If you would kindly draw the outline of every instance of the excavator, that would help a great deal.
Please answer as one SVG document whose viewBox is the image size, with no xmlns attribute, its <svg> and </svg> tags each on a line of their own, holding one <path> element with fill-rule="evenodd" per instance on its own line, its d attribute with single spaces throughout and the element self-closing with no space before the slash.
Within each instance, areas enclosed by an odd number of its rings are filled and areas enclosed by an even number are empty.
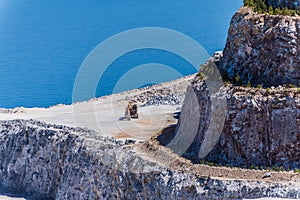
<svg viewBox="0 0 300 200">
<path fill-rule="evenodd" d="M 137 119 L 138 117 L 138 107 L 136 102 L 132 100 L 131 100 L 129 101 L 128 102 L 128 103 L 125 109 L 125 111 L 124 118 L 128 120 L 132 120 L 130 119 L 133 118 Z"/>
</svg>

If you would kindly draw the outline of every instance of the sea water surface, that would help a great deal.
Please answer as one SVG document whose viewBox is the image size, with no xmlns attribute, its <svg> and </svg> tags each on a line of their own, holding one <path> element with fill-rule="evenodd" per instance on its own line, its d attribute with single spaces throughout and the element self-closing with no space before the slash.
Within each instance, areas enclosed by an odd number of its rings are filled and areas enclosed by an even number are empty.
<svg viewBox="0 0 300 200">
<path fill-rule="evenodd" d="M 123 31 L 136 28 L 147 27 L 161 27 L 175 30 L 185 34 L 192 38 L 202 45 L 209 54 L 224 48 L 230 20 L 235 11 L 242 5 L 242 0 L 216 0 L 212 1 L 196 0 L 149 0 L 51 0 L 47 1 L 33 0 L 0 0 L 0 107 L 9 108 L 22 106 L 27 107 L 46 107 L 60 103 L 67 104 L 72 103 L 72 91 L 77 72 L 85 58 L 93 48 L 106 39 Z M 160 63 L 170 66 L 180 66 L 183 70 L 182 76 L 196 72 L 191 70 L 183 59 L 171 53 L 153 49 L 144 49 L 126 54 L 119 58 L 112 64 L 119 67 L 108 69 L 105 76 L 101 78 L 103 84 L 98 86 L 95 96 L 110 94 L 113 90 L 113 86 L 122 73 L 134 66 L 150 63 Z M 166 80 L 176 78 L 171 76 L 166 74 Z M 145 77 L 150 76 L 146 72 Z"/>
</svg>

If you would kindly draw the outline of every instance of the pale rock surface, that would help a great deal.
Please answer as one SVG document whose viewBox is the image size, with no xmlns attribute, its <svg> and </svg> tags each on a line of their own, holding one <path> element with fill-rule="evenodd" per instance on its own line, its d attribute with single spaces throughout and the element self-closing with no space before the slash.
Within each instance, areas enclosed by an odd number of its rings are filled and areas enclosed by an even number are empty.
<svg viewBox="0 0 300 200">
<path fill-rule="evenodd" d="M 253 165 L 262 166 L 283 166 L 287 168 L 300 168 L 300 93 L 295 89 L 288 89 L 276 88 L 268 90 L 264 89 L 239 87 L 229 85 L 225 85 L 218 93 L 218 98 L 222 99 L 226 98 L 227 105 L 226 110 L 226 118 L 223 127 L 219 141 L 212 151 L 205 159 L 218 163 L 231 164 L 239 166 L 249 166 Z M 178 124 L 177 130 L 177 134 L 187 134 L 195 129 L 196 133 L 194 141 L 185 156 L 195 161 L 199 160 L 198 158 L 200 147 L 207 136 L 211 117 L 211 100 L 206 86 L 202 81 L 198 81 L 188 88 L 186 97 L 191 102 L 192 97 L 198 105 L 188 104 L 184 105 L 181 116 L 183 117 Z M 192 116 L 186 118 L 191 112 L 197 112 Z M 181 126 L 187 127 L 181 130 Z"/>
<path fill-rule="evenodd" d="M 219 66 L 221 70 L 233 83 L 238 75 L 243 84 L 247 84 L 249 80 L 250 83 L 255 86 L 261 84 L 266 87 L 269 86 L 276 86 L 286 84 L 290 84 L 299 85 L 300 81 L 300 57 L 299 53 L 300 39 L 300 18 L 296 17 L 273 15 L 254 13 L 249 7 L 242 7 L 233 17 L 230 24 L 226 46 L 223 52 L 224 54 L 220 66 Z"/>
<path fill-rule="evenodd" d="M 279 183 L 258 181 L 215 179 L 208 177 L 202 177 L 191 172 L 187 173 L 169 168 L 148 159 L 137 152 L 134 147 L 111 138 L 101 136 L 95 132 L 79 128 L 72 128 L 64 126 L 53 125 L 35 121 L 14 120 L 14 121 L 0 121 L 0 185 L 1 191 L 17 194 L 22 194 L 30 199 L 192 199 L 233 199 L 270 197 L 293 198 L 299 197 L 300 188 L 298 183 L 283 182 Z"/>
</svg>

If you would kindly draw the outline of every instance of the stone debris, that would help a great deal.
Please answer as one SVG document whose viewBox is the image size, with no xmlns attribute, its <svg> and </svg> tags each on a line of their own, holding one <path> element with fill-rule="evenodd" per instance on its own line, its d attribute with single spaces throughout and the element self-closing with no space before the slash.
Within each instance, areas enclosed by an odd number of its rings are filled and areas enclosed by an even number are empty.
<svg viewBox="0 0 300 200">
<path fill-rule="evenodd" d="M 263 178 L 267 178 L 271 177 L 272 173 L 270 172 L 268 172 L 264 174 L 262 178 L 265 179 Z"/>
<path fill-rule="evenodd" d="M 157 96 L 148 101 L 140 107 L 152 106 L 167 105 L 180 105 L 182 104 L 182 100 L 183 98 L 181 95 L 180 97 L 176 95 L 172 94 L 171 95 L 165 96 Z"/>
<path fill-rule="evenodd" d="M 0 113 L 6 113 L 4 114 L 13 113 L 24 113 L 25 112 L 25 108 L 21 107 L 16 108 L 10 109 L 0 108 Z"/>
</svg>

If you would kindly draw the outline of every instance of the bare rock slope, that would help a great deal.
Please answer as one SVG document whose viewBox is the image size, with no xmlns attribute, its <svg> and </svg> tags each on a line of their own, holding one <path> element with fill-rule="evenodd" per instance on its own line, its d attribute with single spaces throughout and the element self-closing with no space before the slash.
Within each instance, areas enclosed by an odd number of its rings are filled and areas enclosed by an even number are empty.
<svg viewBox="0 0 300 200">
<path fill-rule="evenodd" d="M 225 122 L 218 143 L 205 159 L 217 163 L 231 164 L 239 166 L 283 166 L 286 168 L 300 168 L 300 93 L 295 89 L 287 89 L 282 87 L 270 89 L 235 87 L 231 85 L 225 85 L 218 93 L 218 100 L 225 97 L 227 105 Z M 189 110 L 195 110 L 194 105 L 188 103 L 192 101 L 198 102 L 199 106 L 197 110 L 199 117 L 194 117 L 182 121 L 193 124 L 193 121 L 197 121 L 196 135 L 193 143 L 185 156 L 193 160 L 197 161 L 200 147 L 207 136 L 211 117 L 211 100 L 207 92 L 205 82 L 199 81 L 193 84 L 188 91 L 187 96 L 187 104 L 183 106 L 182 115 L 192 112 Z M 194 129 L 188 128 L 183 130 L 177 129 L 187 133 Z M 190 127 L 188 124 L 184 127 Z M 178 124 L 181 126 L 182 122 Z"/>
<path fill-rule="evenodd" d="M 276 86 L 286 84 L 293 84 L 298 86 L 300 82 L 300 57 L 299 53 L 300 37 L 300 17 L 295 17 L 274 15 L 262 14 L 257 14 L 247 7 L 242 7 L 233 17 L 230 24 L 226 46 L 223 53 L 224 55 L 220 68 L 227 77 L 233 82 L 237 80 L 244 84 L 250 83 L 255 86 L 261 84 L 266 87 L 271 86 Z"/>
<path fill-rule="evenodd" d="M 166 167 L 146 157 L 136 151 L 135 147 L 113 139 L 100 136 L 95 132 L 78 128 L 76 129 L 64 126 L 52 125 L 35 121 L 14 120 L 0 122 L 0 148 L 1 152 L 0 161 L 0 185 L 1 191 L 17 194 L 22 194 L 30 199 L 232 199 L 268 197 L 281 197 L 298 198 L 299 184 L 295 182 L 282 182 L 278 183 L 258 181 L 216 179 L 199 175 L 194 172 L 186 172 Z M 164 157 L 169 156 L 165 152 Z"/>
<path fill-rule="evenodd" d="M 264 15 L 255 13 L 249 7 L 242 7 L 232 18 L 227 41 L 223 56 L 220 62 L 216 63 L 225 78 L 234 83 L 223 86 L 216 92 L 210 91 L 207 85 L 201 78 L 197 78 L 188 89 L 180 120 L 177 127 L 176 135 L 195 135 L 193 142 L 185 156 L 198 163 L 202 158 L 202 147 L 211 143 L 214 147 L 204 159 L 218 163 L 230 164 L 238 166 L 275 166 L 291 169 L 300 168 L 300 91 L 296 88 L 290 88 L 279 86 L 285 84 L 299 84 L 300 72 L 299 46 L 300 18 L 294 17 Z M 209 127 L 215 117 L 225 113 L 224 123 L 213 123 L 214 127 L 221 126 L 220 131 L 210 131 Z M 226 106 L 215 116 L 211 115 L 217 107 L 212 104 L 219 101 L 225 101 Z M 250 87 L 257 85 L 269 86 L 272 88 Z M 216 145 L 212 144 L 215 140 Z"/>
</svg>

